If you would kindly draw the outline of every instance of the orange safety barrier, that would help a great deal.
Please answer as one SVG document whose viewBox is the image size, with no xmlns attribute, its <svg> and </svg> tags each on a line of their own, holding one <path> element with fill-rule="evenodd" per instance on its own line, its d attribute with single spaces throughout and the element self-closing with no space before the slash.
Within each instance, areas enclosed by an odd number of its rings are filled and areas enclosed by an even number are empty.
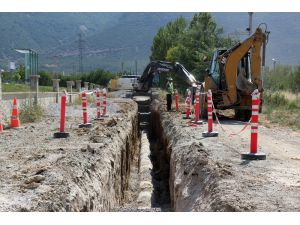
<svg viewBox="0 0 300 225">
<path fill-rule="evenodd" d="M 251 129 L 250 148 L 250 153 L 245 153 L 241 155 L 241 158 L 244 160 L 265 160 L 266 158 L 265 152 L 264 154 L 263 152 L 258 153 L 258 121 L 259 115 L 258 117 L 260 102 L 260 94 L 258 90 L 256 89 L 252 94 L 252 110 L 251 125 Z"/>
<path fill-rule="evenodd" d="M 208 130 L 207 132 L 203 132 L 202 135 L 204 137 L 216 137 L 218 136 L 218 132 L 213 131 L 213 104 L 212 93 L 210 89 L 209 88 L 207 95 L 207 109 L 208 125 Z"/>
<path fill-rule="evenodd" d="M 191 92 L 192 91 L 188 90 L 188 94 L 186 100 L 185 99 L 186 112 L 186 116 L 182 118 L 185 119 L 190 119 L 190 115 L 191 111 L 190 113 L 191 101 Z"/>
<path fill-rule="evenodd" d="M 202 122 L 204 121 L 199 120 L 200 110 L 200 90 L 197 90 L 195 94 L 195 104 L 194 113 L 195 111 L 194 116 L 194 120 L 190 121 L 193 122 L 189 125 L 192 126 L 196 126 L 204 123 Z"/>
<path fill-rule="evenodd" d="M 12 114 L 11 117 L 11 122 L 10 126 L 13 128 L 16 128 L 20 126 L 19 117 L 17 102 L 17 100 L 15 97 L 13 100 Z"/>
<path fill-rule="evenodd" d="M 85 91 L 83 91 L 81 95 L 82 101 L 83 118 L 83 124 L 81 124 L 80 123 L 79 128 L 89 128 L 93 125 L 92 124 L 87 122 L 87 96 Z"/>
<path fill-rule="evenodd" d="M 54 133 L 54 138 L 65 138 L 69 137 L 69 133 L 65 132 L 65 120 L 66 104 L 66 94 L 63 94 L 61 97 L 61 106 L 60 123 L 60 130 L 61 131 Z"/>
</svg>

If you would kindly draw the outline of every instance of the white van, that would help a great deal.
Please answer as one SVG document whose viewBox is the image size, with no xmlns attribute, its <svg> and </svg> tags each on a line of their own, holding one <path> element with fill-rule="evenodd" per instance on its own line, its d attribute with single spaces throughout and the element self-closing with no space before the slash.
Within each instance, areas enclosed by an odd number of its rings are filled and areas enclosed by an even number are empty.
<svg viewBox="0 0 300 225">
<path fill-rule="evenodd" d="M 118 79 L 117 84 L 117 89 L 120 90 L 132 90 L 133 88 L 133 84 L 136 84 L 138 82 L 138 78 L 142 77 L 140 76 L 142 75 L 123 75 L 122 77 Z"/>
</svg>

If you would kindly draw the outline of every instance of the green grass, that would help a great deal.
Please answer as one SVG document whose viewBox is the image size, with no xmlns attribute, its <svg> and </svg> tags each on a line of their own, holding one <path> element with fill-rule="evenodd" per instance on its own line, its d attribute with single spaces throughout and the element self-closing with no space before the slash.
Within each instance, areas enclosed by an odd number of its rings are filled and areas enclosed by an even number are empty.
<svg viewBox="0 0 300 225">
<path fill-rule="evenodd" d="M 51 86 L 39 86 L 39 91 L 42 92 L 53 92 L 53 87 Z M 64 88 L 63 86 L 62 88 Z"/>
<path fill-rule="evenodd" d="M 2 91 L 5 92 L 30 92 L 30 88 L 29 85 L 21 84 L 17 84 L 13 83 L 5 84 L 6 83 L 2 84 Z M 52 86 L 39 86 L 39 91 L 42 92 L 52 92 L 53 90 Z"/>
</svg>

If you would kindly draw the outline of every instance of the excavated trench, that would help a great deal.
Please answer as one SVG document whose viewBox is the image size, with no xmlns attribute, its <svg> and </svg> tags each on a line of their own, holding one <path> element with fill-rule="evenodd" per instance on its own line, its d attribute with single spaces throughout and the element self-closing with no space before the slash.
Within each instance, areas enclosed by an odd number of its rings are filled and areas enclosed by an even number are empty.
<svg viewBox="0 0 300 225">
<path fill-rule="evenodd" d="M 150 98 L 140 98 L 135 100 L 138 104 L 138 117 L 140 142 L 139 161 L 132 166 L 132 172 L 129 178 L 129 186 L 125 188 L 128 190 L 125 194 L 131 197 L 129 198 L 125 196 L 124 199 L 131 199 L 128 201 L 124 200 L 121 207 L 114 210 L 115 211 L 172 211 L 169 187 L 170 155 L 171 148 L 170 147 L 168 141 L 162 131 L 163 131 L 160 119 L 160 114 L 156 111 L 151 111 Z"/>
<path fill-rule="evenodd" d="M 152 207 L 160 207 L 164 211 L 172 211 L 171 206 L 171 202 L 169 185 L 170 169 L 170 156 L 171 148 L 169 145 L 168 141 L 162 131 L 163 131 L 160 119 L 160 114 L 156 111 L 152 111 L 151 114 L 151 124 L 150 122 L 151 127 L 149 131 L 149 135 L 151 155 L 151 159 L 153 166 L 152 173 L 152 181 L 154 189 L 153 194 L 153 198 Z"/>
</svg>

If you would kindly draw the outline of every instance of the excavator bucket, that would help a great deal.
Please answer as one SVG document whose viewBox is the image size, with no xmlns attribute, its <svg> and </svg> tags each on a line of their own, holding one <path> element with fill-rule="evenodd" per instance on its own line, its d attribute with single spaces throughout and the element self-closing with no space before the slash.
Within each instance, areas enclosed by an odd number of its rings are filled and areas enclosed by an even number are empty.
<svg viewBox="0 0 300 225">
<path fill-rule="evenodd" d="M 254 84 L 247 80 L 245 71 L 243 68 L 238 75 L 237 79 L 236 84 L 237 89 L 241 91 L 244 94 L 251 95 L 251 94 L 256 88 L 256 86 Z"/>
</svg>

